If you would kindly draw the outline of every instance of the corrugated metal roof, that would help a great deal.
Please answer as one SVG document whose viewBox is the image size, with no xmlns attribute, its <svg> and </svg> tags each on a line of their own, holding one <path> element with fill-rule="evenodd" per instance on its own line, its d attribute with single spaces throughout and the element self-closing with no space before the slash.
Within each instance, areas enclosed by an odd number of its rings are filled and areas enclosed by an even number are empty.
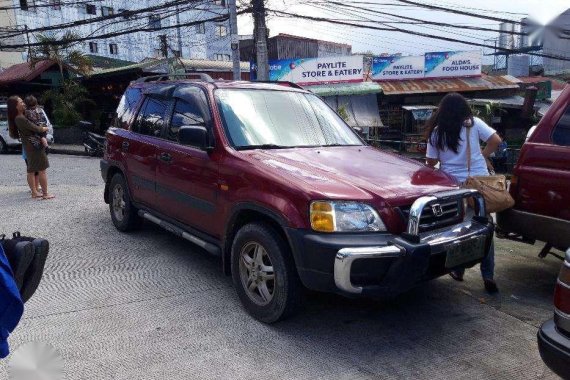
<svg viewBox="0 0 570 380">
<path fill-rule="evenodd" d="M 167 65 L 169 60 L 165 59 L 159 60 L 150 60 L 135 64 L 114 68 L 102 70 L 98 70 L 92 75 L 102 75 L 139 69 L 154 72 L 166 72 Z M 185 59 L 181 60 L 187 70 L 225 71 L 232 71 L 233 63 L 226 61 L 207 60 Z M 249 62 L 241 62 L 240 67 L 242 72 L 250 72 L 250 66 Z"/>
<path fill-rule="evenodd" d="M 408 94 L 431 93 L 462 92 L 488 90 L 513 89 L 520 88 L 514 77 L 504 76 L 493 76 L 483 75 L 480 77 L 454 78 L 441 78 L 443 79 L 429 78 L 412 80 L 388 81 L 378 82 L 382 88 L 383 94 L 390 95 Z"/>
<path fill-rule="evenodd" d="M 53 61 L 45 60 L 39 62 L 32 68 L 28 62 L 23 63 L 14 65 L 9 67 L 0 73 L 0 84 L 3 85 L 12 83 L 17 82 L 25 82 L 30 81 L 34 79 L 53 66 L 56 63 Z"/>
<path fill-rule="evenodd" d="M 378 84 L 374 82 L 359 82 L 357 83 L 348 83 L 326 84 L 307 86 L 302 86 L 307 90 L 324 97 L 329 96 L 342 96 L 357 95 L 374 94 L 382 92 L 382 87 Z"/>
</svg>

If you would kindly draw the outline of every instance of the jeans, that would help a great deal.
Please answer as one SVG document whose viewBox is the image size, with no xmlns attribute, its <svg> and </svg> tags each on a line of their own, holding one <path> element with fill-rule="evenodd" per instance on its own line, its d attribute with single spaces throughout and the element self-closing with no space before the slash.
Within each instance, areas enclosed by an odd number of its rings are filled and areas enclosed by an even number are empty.
<svg viewBox="0 0 570 380">
<path fill-rule="evenodd" d="M 487 255 L 480 264 L 480 268 L 483 279 L 488 279 L 492 280 L 494 276 L 494 269 L 495 265 L 494 256 L 495 256 L 494 241 L 492 241 L 489 251 Z M 465 268 L 455 268 L 453 272 L 463 275 L 465 271 Z"/>
</svg>

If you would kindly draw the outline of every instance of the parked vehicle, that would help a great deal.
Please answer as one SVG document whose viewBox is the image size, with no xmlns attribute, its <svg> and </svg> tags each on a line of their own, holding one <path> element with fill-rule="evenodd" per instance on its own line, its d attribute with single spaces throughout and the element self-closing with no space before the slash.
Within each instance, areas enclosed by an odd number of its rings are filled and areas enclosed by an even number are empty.
<svg viewBox="0 0 570 380">
<path fill-rule="evenodd" d="M 93 125 L 92 123 L 85 121 L 80 121 L 78 126 L 84 130 L 84 134 L 83 145 L 86 153 L 94 157 L 103 157 L 104 153 L 104 145 L 106 140 L 105 136 L 102 136 L 92 131 Z"/>
<path fill-rule="evenodd" d="M 570 85 L 566 88 L 545 114 L 527 141 L 523 145 L 511 179 L 510 192 L 517 204 L 511 209 L 496 215 L 500 235 L 517 240 L 533 243 L 537 240 L 547 243 L 539 256 L 545 257 L 553 247 L 564 251 L 570 247 Z"/>
<path fill-rule="evenodd" d="M 116 228 L 123 232 L 135 228 L 142 219 L 149 220 L 221 257 L 224 273 L 231 274 L 238 294 L 246 309 L 257 319 L 269 324 L 291 315 L 300 303 L 302 287 L 348 295 L 395 296 L 424 281 L 446 274 L 455 266 L 479 263 L 491 244 L 493 226 L 485 216 L 484 200 L 477 191 L 458 188 L 452 177 L 413 161 L 366 145 L 350 127 L 318 97 L 293 85 L 288 86 L 245 82 L 215 81 L 203 74 L 201 80 L 160 81 L 155 78 L 137 80 L 128 87 L 118 107 L 115 127 L 108 130 L 105 155 L 100 169 L 105 183 L 104 199 L 109 205 L 111 218 Z M 475 213 L 466 210 L 467 198 L 474 199 Z"/>
<path fill-rule="evenodd" d="M 9 135 L 7 113 L 7 104 L 0 104 L 0 154 L 6 153 L 11 149 L 21 149 L 21 141 L 18 139 L 12 139 Z M 46 120 L 48 120 L 48 129 L 47 139 L 50 144 L 54 142 L 53 133 L 53 128 L 46 115 Z"/>
<path fill-rule="evenodd" d="M 554 318 L 544 323 L 538 333 L 538 343 L 540 354 L 547 366 L 564 379 L 570 379 L 570 248 L 566 253 L 566 257 L 561 269 L 555 290 L 554 301 L 555 310 L 554 313 Z"/>
</svg>

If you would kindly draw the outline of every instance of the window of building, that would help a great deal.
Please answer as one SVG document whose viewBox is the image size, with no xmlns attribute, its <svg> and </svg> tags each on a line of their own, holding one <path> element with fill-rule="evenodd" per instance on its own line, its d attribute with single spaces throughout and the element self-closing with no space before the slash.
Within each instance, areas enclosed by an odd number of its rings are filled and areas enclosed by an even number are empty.
<svg viewBox="0 0 570 380">
<path fill-rule="evenodd" d="M 92 4 L 86 4 L 86 13 L 91 15 L 95 15 L 97 14 L 96 10 L 96 6 Z"/>
<path fill-rule="evenodd" d="M 173 49 L 171 50 L 174 57 L 180 58 L 181 56 L 181 52 L 179 50 L 175 50 Z"/>
<path fill-rule="evenodd" d="M 161 20 L 160 16 L 156 15 L 152 15 L 150 16 L 149 17 L 149 28 L 155 30 L 160 29 L 161 27 Z"/>
<path fill-rule="evenodd" d="M 94 42 L 89 42 L 89 49 L 91 53 L 98 53 L 98 44 Z"/>
<path fill-rule="evenodd" d="M 118 9 L 118 14 L 120 14 L 122 15 L 124 19 L 130 19 L 132 15 L 132 12 L 130 10 L 126 9 Z"/>
<path fill-rule="evenodd" d="M 214 4 L 219 5 L 223 7 L 226 7 L 226 0 L 215 0 L 214 3 Z"/>
<path fill-rule="evenodd" d="M 215 60 L 224 61 L 229 61 L 231 60 L 231 56 L 228 54 L 215 54 L 214 56 Z"/>
<path fill-rule="evenodd" d="M 197 89 L 196 92 L 196 96 L 191 98 L 189 97 L 185 100 L 177 100 L 172 117 L 170 125 L 168 129 L 167 138 L 173 141 L 178 141 L 178 132 L 181 126 L 205 126 L 205 121 L 201 111 L 202 108 L 195 102 L 200 101 L 206 103 L 206 99 L 201 91 Z"/>
<path fill-rule="evenodd" d="M 216 25 L 216 36 L 221 37 L 227 36 L 227 27 L 224 25 Z"/>
<path fill-rule="evenodd" d="M 20 0 L 20 9 L 26 11 L 27 11 L 34 7 L 34 3 L 33 0 Z"/>
<path fill-rule="evenodd" d="M 102 6 L 101 8 L 102 16 L 109 16 L 114 14 L 114 9 L 111 7 Z"/>
<path fill-rule="evenodd" d="M 196 24 L 196 34 L 205 34 L 205 23 L 198 23 L 200 24 Z"/>
<path fill-rule="evenodd" d="M 110 43 L 112 44 L 109 44 L 109 50 L 110 54 L 117 55 L 118 53 L 118 45 L 114 43 Z"/>
<path fill-rule="evenodd" d="M 136 119 L 133 130 L 137 133 L 155 137 L 160 137 L 164 123 L 165 114 L 169 106 L 169 101 L 165 99 L 154 98 L 152 97 L 147 97 Z"/>
<path fill-rule="evenodd" d="M 570 106 L 569 106 L 556 125 L 552 137 L 552 139 L 555 144 L 565 146 L 570 146 Z"/>
<path fill-rule="evenodd" d="M 60 10 L 61 8 L 61 0 L 50 0 L 50 4 L 52 9 L 56 10 Z"/>
</svg>

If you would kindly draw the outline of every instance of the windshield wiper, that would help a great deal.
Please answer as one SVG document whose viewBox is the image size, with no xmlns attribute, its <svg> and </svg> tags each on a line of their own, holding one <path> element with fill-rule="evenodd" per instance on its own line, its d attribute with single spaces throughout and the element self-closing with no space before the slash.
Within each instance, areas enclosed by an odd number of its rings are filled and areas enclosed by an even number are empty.
<svg viewBox="0 0 570 380">
<path fill-rule="evenodd" d="M 260 144 L 258 145 L 241 146 L 235 148 L 238 150 L 242 150 L 259 149 L 281 149 L 290 148 L 287 146 L 283 146 L 275 144 Z"/>
</svg>

